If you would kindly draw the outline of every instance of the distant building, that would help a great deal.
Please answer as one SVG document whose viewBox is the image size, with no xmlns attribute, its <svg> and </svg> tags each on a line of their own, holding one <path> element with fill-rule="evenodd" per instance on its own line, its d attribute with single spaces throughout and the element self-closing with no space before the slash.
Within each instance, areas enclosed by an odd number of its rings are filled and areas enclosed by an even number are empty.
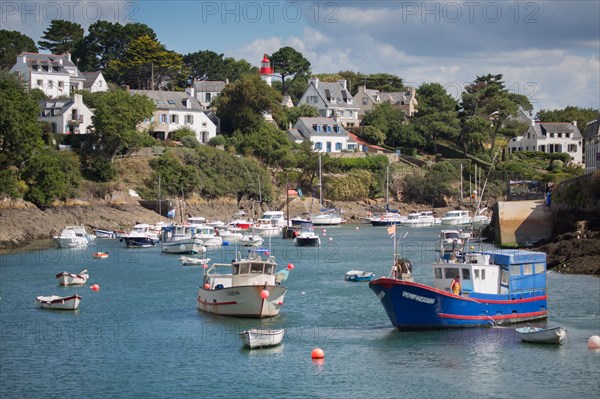
<svg viewBox="0 0 600 399">
<path fill-rule="evenodd" d="M 585 174 L 600 170 L 600 113 L 597 118 L 586 125 L 583 136 L 584 159 L 585 165 Z"/>
<path fill-rule="evenodd" d="M 320 117 L 327 118 L 335 118 L 343 125 L 347 127 L 358 126 L 359 122 L 358 115 L 360 109 L 354 102 L 349 90 L 347 89 L 346 80 L 339 80 L 333 83 L 329 82 L 320 82 L 318 78 L 310 78 L 307 89 L 299 100 L 298 105 L 307 104 L 317 108 Z"/>
<path fill-rule="evenodd" d="M 83 88 L 93 93 L 96 92 L 102 92 L 108 90 L 108 85 L 100 70 L 95 72 L 81 72 L 85 79 L 84 83 Z"/>
<path fill-rule="evenodd" d="M 287 132 L 290 140 L 297 143 L 301 143 L 306 140 L 311 140 L 314 150 L 318 152 L 337 153 L 348 150 L 353 151 L 358 150 L 358 145 L 350 136 L 342 124 L 333 118 L 322 118 L 300 117 L 293 128 L 289 128 Z"/>
<path fill-rule="evenodd" d="M 89 128 L 92 123 L 92 119 L 93 113 L 83 102 L 81 94 L 74 94 L 73 99 L 49 99 L 40 101 L 40 105 L 41 111 L 38 120 L 42 122 L 48 122 L 51 126 L 51 133 L 70 134 L 82 134 L 89 133 Z"/>
<path fill-rule="evenodd" d="M 154 101 L 156 106 L 156 110 L 153 117 L 142 122 L 138 128 L 144 130 L 149 130 L 156 139 L 164 140 L 169 138 L 169 133 L 183 127 L 187 127 L 194 131 L 197 139 L 200 143 L 205 144 L 212 138 L 216 136 L 217 130 L 216 125 L 203 110 L 199 102 L 193 95 L 191 88 L 185 92 L 149 90 L 130 90 L 130 93 L 135 94 L 145 95 Z"/>
<path fill-rule="evenodd" d="M 359 115 L 359 119 L 362 119 L 367 114 L 377 105 L 383 103 L 389 103 L 395 108 L 400 110 L 407 117 L 413 116 L 418 111 L 417 109 L 418 103 L 416 97 L 416 91 L 413 87 L 404 92 L 380 92 L 379 90 L 367 89 L 364 85 L 358 87 L 358 91 L 354 97 L 354 103 L 360 107 Z"/>
<path fill-rule="evenodd" d="M 196 99 L 198 100 L 203 110 L 208 110 L 213 108 L 211 104 L 220 95 L 224 88 L 229 82 L 228 80 L 222 81 L 214 81 L 198 80 L 194 80 L 193 87 Z"/>
<path fill-rule="evenodd" d="M 538 122 L 532 119 L 529 128 L 525 134 L 511 139 L 508 144 L 509 153 L 513 153 L 519 151 L 540 151 L 546 153 L 566 153 L 570 155 L 575 164 L 583 165 L 582 148 L 582 137 L 575 120 L 571 123 L 556 123 Z"/>
</svg>

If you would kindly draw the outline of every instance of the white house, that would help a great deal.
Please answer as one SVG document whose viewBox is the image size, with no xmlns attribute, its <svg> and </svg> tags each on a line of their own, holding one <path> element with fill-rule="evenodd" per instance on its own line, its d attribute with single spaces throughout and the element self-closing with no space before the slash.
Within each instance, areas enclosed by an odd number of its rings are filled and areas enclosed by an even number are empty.
<svg viewBox="0 0 600 399">
<path fill-rule="evenodd" d="M 211 103 L 220 95 L 226 85 L 229 83 L 228 80 L 222 81 L 206 81 L 194 80 L 193 85 L 195 96 L 201 105 L 203 110 L 207 110 L 211 107 Z"/>
<path fill-rule="evenodd" d="M 340 122 L 333 118 L 325 118 L 319 117 L 315 118 L 305 117 L 300 117 L 293 128 L 288 128 L 288 139 L 297 143 L 301 143 L 307 139 L 312 142 L 314 150 L 318 152 L 337 153 L 346 150 L 353 151 L 357 149 L 357 143 L 349 137 L 348 133 Z"/>
<path fill-rule="evenodd" d="M 582 137 L 575 120 L 571 123 L 548 123 L 531 120 L 531 124 L 526 133 L 522 136 L 518 136 L 510 140 L 508 144 L 509 153 L 513 153 L 517 151 L 539 151 L 547 153 L 568 153 L 572 158 L 572 162 L 581 165 L 583 164 L 582 153 Z"/>
<path fill-rule="evenodd" d="M 38 120 L 50 123 L 52 128 L 52 133 L 71 134 L 82 134 L 89 133 L 89 128 L 92 123 L 92 119 L 93 113 L 83 102 L 81 94 L 74 94 L 73 99 L 55 99 L 41 100 L 40 105 L 41 111 Z"/>
<path fill-rule="evenodd" d="M 97 92 L 102 92 L 108 90 L 108 85 L 101 71 L 94 72 L 81 72 L 85 79 L 84 83 L 83 88 L 92 92 L 92 93 Z"/>
<path fill-rule="evenodd" d="M 194 97 L 192 87 L 185 92 L 149 90 L 130 90 L 130 94 L 135 94 L 146 95 L 154 101 L 156 106 L 156 110 L 153 117 L 141 123 L 138 128 L 144 130 L 149 130 L 157 138 L 163 140 L 167 139 L 170 132 L 174 131 L 182 127 L 188 127 L 196 133 L 196 137 L 199 142 L 205 144 L 212 138 L 216 136 L 216 126 L 203 110 L 201 105 L 198 100 Z"/>
<path fill-rule="evenodd" d="M 73 91 L 83 89 L 85 78 L 73 62 L 69 53 L 60 55 L 33 53 L 24 52 L 17 57 L 15 65 L 11 68 L 10 72 L 17 74 L 22 80 L 28 89 L 39 89 L 43 91 L 47 97 L 51 98 L 66 97 L 70 96 Z"/>
<path fill-rule="evenodd" d="M 405 116 L 411 117 L 418 111 L 417 109 L 418 103 L 416 97 L 416 91 L 413 87 L 404 92 L 380 92 L 379 90 L 367 89 L 364 85 L 358 87 L 358 91 L 354 97 L 354 103 L 360 107 L 359 116 L 361 119 L 373 109 L 377 105 L 386 102 L 403 112 Z"/>
<path fill-rule="evenodd" d="M 585 174 L 600 170 L 600 113 L 596 119 L 587 123 L 584 132 L 584 148 Z"/>
<path fill-rule="evenodd" d="M 336 118 L 343 125 L 347 127 L 358 126 L 359 122 L 358 117 L 359 107 L 354 104 L 354 100 L 346 86 L 346 80 L 339 80 L 335 83 L 325 82 L 319 82 L 319 78 L 313 78 L 309 80 L 307 89 L 299 100 L 298 105 L 304 104 L 308 104 L 318 109 L 320 116 L 326 118 Z"/>
</svg>

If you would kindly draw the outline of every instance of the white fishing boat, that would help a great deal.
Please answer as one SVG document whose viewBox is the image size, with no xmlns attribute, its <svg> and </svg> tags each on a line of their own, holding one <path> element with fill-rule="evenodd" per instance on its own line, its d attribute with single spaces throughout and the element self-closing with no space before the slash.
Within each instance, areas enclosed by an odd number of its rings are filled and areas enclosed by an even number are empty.
<svg viewBox="0 0 600 399">
<path fill-rule="evenodd" d="M 78 273 L 80 274 L 76 274 L 65 272 L 60 273 L 56 275 L 56 277 L 60 285 L 68 286 L 71 285 L 81 285 L 86 283 L 89 278 L 88 270 L 85 269 Z"/>
<path fill-rule="evenodd" d="M 186 266 L 193 266 L 208 265 L 208 263 L 212 260 L 209 258 L 195 258 L 191 257 L 181 256 L 179 259 L 181 265 Z"/>
<path fill-rule="evenodd" d="M 259 218 L 253 227 L 253 231 L 258 234 L 262 237 L 268 237 L 277 236 L 281 234 L 283 228 L 287 222 L 284 217 L 284 213 L 281 211 L 265 211 L 260 219 Z"/>
<path fill-rule="evenodd" d="M 455 210 L 451 211 L 447 211 L 441 219 L 441 225 L 455 225 L 460 226 L 467 225 L 471 224 L 471 219 L 470 212 L 465 210 Z"/>
<path fill-rule="evenodd" d="M 260 318 L 277 316 L 283 304 L 284 297 L 287 291 L 286 287 L 280 284 L 284 279 L 279 276 L 276 282 L 276 270 L 277 266 L 274 257 L 263 258 L 255 252 L 251 252 L 247 258 L 236 260 L 228 264 L 214 263 L 205 272 L 202 285 L 199 289 L 197 299 L 197 305 L 198 309 L 205 312 L 227 316 L 248 317 Z M 281 270 L 277 275 L 283 274 Z"/>
<path fill-rule="evenodd" d="M 196 236 L 196 227 L 193 225 L 174 225 L 163 228 L 163 242 L 161 245 L 161 252 L 177 254 L 193 254 L 204 253 L 206 252 L 206 248 L 203 244 L 202 240 Z"/>
<path fill-rule="evenodd" d="M 342 223 L 342 217 L 339 210 L 335 209 L 326 209 L 328 210 L 323 210 L 318 214 L 312 215 L 311 214 L 309 218 L 313 225 L 317 226 L 327 226 L 338 225 Z"/>
<path fill-rule="evenodd" d="M 375 276 L 373 272 L 360 271 L 356 270 L 351 270 L 345 273 L 345 280 L 348 281 L 356 282 L 369 281 Z"/>
<path fill-rule="evenodd" d="M 563 342 L 568 332 L 563 327 L 544 328 L 529 326 L 516 328 L 515 330 L 519 338 L 524 342 L 551 344 L 559 344 Z"/>
<path fill-rule="evenodd" d="M 406 219 L 401 222 L 401 226 L 406 227 L 430 227 L 438 224 L 439 220 L 435 218 L 432 211 L 426 211 L 420 212 L 410 213 Z"/>
<path fill-rule="evenodd" d="M 95 234 L 97 238 L 106 239 L 112 239 L 116 238 L 116 234 L 114 231 L 110 230 L 99 229 L 95 229 Z"/>
<path fill-rule="evenodd" d="M 76 294 L 69 296 L 58 296 L 54 295 L 48 296 L 40 296 L 36 297 L 36 301 L 41 307 L 46 309 L 67 310 L 74 310 L 78 308 L 81 298 L 78 294 Z"/>
<path fill-rule="evenodd" d="M 464 242 L 460 230 L 447 230 L 445 229 L 440 231 L 439 238 L 437 242 L 435 247 L 437 251 L 442 253 L 446 252 L 450 252 L 455 250 L 462 251 Z"/>
<path fill-rule="evenodd" d="M 198 239 L 202 240 L 204 246 L 208 249 L 212 249 L 223 246 L 223 239 L 220 235 L 219 231 L 214 228 L 214 227 L 206 225 L 202 225 L 200 226 L 196 226 L 195 234 L 194 237 Z"/>
<path fill-rule="evenodd" d="M 96 238 L 93 234 L 88 234 L 83 226 L 69 226 L 63 229 L 60 236 L 54 236 L 53 238 L 59 248 L 74 248 L 85 247 L 92 241 Z"/>
<path fill-rule="evenodd" d="M 275 346 L 280 344 L 283 338 L 285 330 L 283 329 L 270 329 L 266 330 L 258 329 L 253 329 L 240 332 L 239 335 L 242 341 L 243 345 L 251 349 L 258 348 L 263 348 Z"/>
<path fill-rule="evenodd" d="M 246 246 L 257 247 L 261 245 L 264 241 L 264 240 L 259 234 L 253 233 L 247 233 L 242 236 L 238 243 L 242 246 Z"/>
<path fill-rule="evenodd" d="M 302 224 L 299 231 L 297 231 L 294 240 L 295 246 L 320 246 L 321 241 L 319 236 L 315 232 L 312 224 L 310 222 Z"/>
<path fill-rule="evenodd" d="M 240 232 L 233 231 L 229 229 L 223 227 L 221 228 L 217 228 L 218 233 L 221 238 L 223 243 L 228 242 L 226 243 L 231 244 L 238 243 L 243 236 L 244 234 Z"/>
<path fill-rule="evenodd" d="M 145 248 L 154 246 L 158 244 L 159 240 L 158 236 L 149 224 L 136 224 L 129 233 L 119 240 L 126 242 L 125 243 L 128 248 Z"/>
</svg>

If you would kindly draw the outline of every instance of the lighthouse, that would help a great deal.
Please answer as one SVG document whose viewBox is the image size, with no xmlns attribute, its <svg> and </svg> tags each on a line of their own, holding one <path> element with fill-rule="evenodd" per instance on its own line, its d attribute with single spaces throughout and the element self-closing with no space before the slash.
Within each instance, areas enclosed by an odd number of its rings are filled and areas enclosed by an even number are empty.
<svg viewBox="0 0 600 399">
<path fill-rule="evenodd" d="M 272 84 L 272 77 L 274 72 L 267 54 L 264 54 L 263 58 L 261 62 L 260 75 L 262 80 L 263 79 L 270 87 Z"/>
</svg>

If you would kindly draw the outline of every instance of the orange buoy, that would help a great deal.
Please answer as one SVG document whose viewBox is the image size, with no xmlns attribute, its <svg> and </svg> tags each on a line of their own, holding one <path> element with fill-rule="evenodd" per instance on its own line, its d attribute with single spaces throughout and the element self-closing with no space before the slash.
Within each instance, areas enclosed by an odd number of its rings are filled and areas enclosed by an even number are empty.
<svg viewBox="0 0 600 399">
<path fill-rule="evenodd" d="M 204 284 L 203 288 L 208 290 L 210 287 L 211 286 L 207 283 L 205 284 Z"/>
<path fill-rule="evenodd" d="M 262 290 L 260 294 L 261 298 L 263 299 L 267 299 L 269 297 L 269 293 L 270 294 L 268 290 Z"/>
<path fill-rule="evenodd" d="M 593 335 L 595 336 L 591 336 L 588 340 L 588 349 L 600 349 L 600 336 Z"/>
<path fill-rule="evenodd" d="M 94 284 L 90 286 L 90 289 L 93 291 L 98 291 L 100 290 L 100 286 L 98 284 Z"/>
<path fill-rule="evenodd" d="M 325 356 L 324 351 L 320 348 L 314 348 L 311 353 L 312 360 L 313 359 L 323 359 Z"/>
<path fill-rule="evenodd" d="M 292 270 L 294 269 L 294 265 L 290 263 L 290 264 L 287 265 L 287 269 Z"/>
</svg>

